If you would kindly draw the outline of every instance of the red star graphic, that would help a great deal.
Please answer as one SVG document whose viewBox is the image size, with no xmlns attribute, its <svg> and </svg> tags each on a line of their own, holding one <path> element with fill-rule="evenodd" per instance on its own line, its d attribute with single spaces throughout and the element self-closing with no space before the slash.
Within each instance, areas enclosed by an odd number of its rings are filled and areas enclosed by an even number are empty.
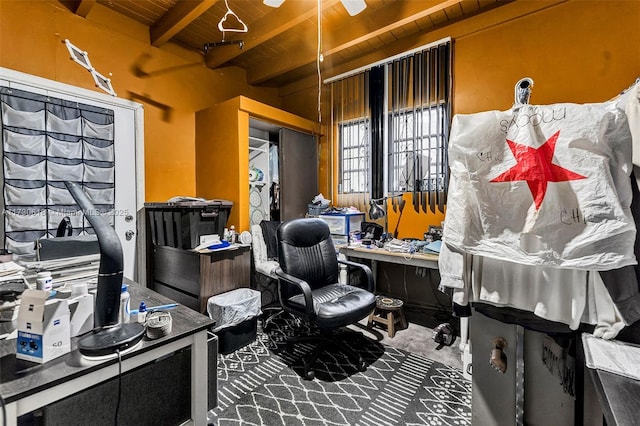
<svg viewBox="0 0 640 426">
<path fill-rule="evenodd" d="M 547 188 L 548 182 L 558 182 L 582 179 L 586 177 L 559 166 L 552 163 L 556 142 L 560 132 L 558 131 L 546 141 L 543 145 L 538 148 L 534 148 L 529 146 L 517 143 L 508 139 L 506 141 L 517 162 L 517 164 L 505 172 L 490 181 L 493 182 L 526 181 L 533 196 L 536 208 L 538 210 L 544 198 Z"/>
</svg>

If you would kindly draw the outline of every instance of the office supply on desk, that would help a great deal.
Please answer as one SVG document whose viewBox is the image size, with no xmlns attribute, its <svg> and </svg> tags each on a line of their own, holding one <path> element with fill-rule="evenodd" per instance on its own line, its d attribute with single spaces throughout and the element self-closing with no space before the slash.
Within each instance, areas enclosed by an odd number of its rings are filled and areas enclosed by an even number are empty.
<svg viewBox="0 0 640 426">
<path fill-rule="evenodd" d="M 169 312 L 155 312 L 150 314 L 150 315 L 146 322 L 146 334 L 148 338 L 152 340 L 160 338 L 165 336 L 171 333 L 172 327 L 172 318 Z"/>
<path fill-rule="evenodd" d="M 166 311 L 177 307 L 179 305 L 176 303 L 172 303 L 170 304 L 161 305 L 150 307 L 146 307 L 146 312 L 149 314 L 155 312 Z M 131 314 L 139 314 L 141 310 L 133 310 L 132 309 Z"/>
<path fill-rule="evenodd" d="M 437 254 L 440 253 L 442 242 L 441 240 L 431 242 L 423 247 L 422 251 L 426 253 L 433 253 Z"/>
</svg>

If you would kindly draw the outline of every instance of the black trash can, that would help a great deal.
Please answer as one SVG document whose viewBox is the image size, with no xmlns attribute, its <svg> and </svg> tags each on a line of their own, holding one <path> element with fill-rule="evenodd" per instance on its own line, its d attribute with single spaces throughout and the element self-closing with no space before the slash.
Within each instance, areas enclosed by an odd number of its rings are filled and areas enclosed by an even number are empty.
<svg viewBox="0 0 640 426">
<path fill-rule="evenodd" d="M 207 304 L 207 310 L 210 318 L 217 321 L 213 331 L 218 337 L 218 352 L 222 354 L 228 354 L 242 348 L 256 339 L 258 317 L 261 313 L 261 297 L 260 292 L 247 288 L 241 288 L 210 297 Z"/>
</svg>

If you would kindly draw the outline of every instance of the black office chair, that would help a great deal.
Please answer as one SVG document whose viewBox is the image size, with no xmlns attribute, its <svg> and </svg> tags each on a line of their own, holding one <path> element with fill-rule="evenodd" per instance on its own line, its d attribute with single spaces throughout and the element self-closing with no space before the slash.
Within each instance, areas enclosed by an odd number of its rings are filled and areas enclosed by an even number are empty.
<svg viewBox="0 0 640 426">
<path fill-rule="evenodd" d="M 327 222 L 317 218 L 302 218 L 285 222 L 278 228 L 277 237 L 280 267 L 276 271 L 280 303 L 284 310 L 319 329 L 319 335 L 295 336 L 288 339 L 286 344 L 290 349 L 295 342 L 320 342 L 304 362 L 304 377 L 310 381 L 315 377 L 311 367 L 329 343 L 339 343 L 338 329 L 357 322 L 368 315 L 376 307 L 373 278 L 370 268 L 364 265 L 344 260 L 338 260 Z M 339 271 L 338 263 L 344 264 L 351 268 L 358 268 L 364 272 L 366 289 L 338 283 Z M 361 357 L 346 345 L 334 345 L 357 360 L 358 371 L 366 371 L 366 365 Z"/>
</svg>

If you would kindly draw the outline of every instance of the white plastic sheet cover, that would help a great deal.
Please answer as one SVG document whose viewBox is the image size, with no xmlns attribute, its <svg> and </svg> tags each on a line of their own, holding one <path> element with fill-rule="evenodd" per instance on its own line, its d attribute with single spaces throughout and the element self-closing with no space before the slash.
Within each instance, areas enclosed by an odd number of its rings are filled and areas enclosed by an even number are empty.
<svg viewBox="0 0 640 426">
<path fill-rule="evenodd" d="M 636 263 L 633 248 L 636 232 L 630 209 L 632 195 L 629 176 L 631 171 L 631 135 L 625 114 L 611 102 L 596 104 L 558 104 L 543 106 L 524 105 L 515 111 L 493 111 L 454 117 L 449 147 L 451 179 L 444 233 L 444 241 L 459 251 L 525 264 L 577 269 L 608 270 Z"/>
<path fill-rule="evenodd" d="M 224 293 L 210 297 L 207 306 L 207 310 L 210 318 L 216 321 L 216 325 L 213 331 L 216 332 L 228 327 L 234 326 L 254 317 L 261 314 L 261 295 L 259 291 L 254 290 L 247 288 L 240 288 Z"/>
</svg>

